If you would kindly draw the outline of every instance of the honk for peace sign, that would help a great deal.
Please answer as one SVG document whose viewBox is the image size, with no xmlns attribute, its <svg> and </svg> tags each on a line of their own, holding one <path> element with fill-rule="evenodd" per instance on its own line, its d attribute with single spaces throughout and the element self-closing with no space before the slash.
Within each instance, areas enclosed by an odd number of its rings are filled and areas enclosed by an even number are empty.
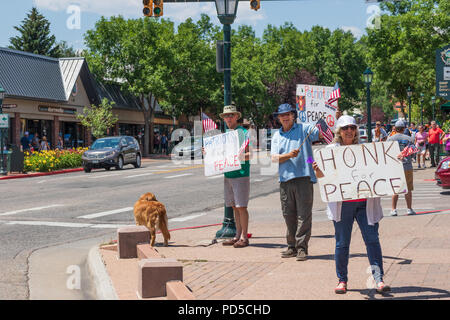
<svg viewBox="0 0 450 320">
<path fill-rule="evenodd" d="M 314 151 L 316 162 L 324 174 L 323 178 L 318 179 L 320 188 L 321 199 L 325 202 L 334 202 L 386 196 L 398 194 L 403 194 L 408 192 L 404 171 L 402 163 L 397 157 L 400 153 L 399 145 L 397 141 L 390 142 L 382 142 L 322 148 Z"/>
</svg>

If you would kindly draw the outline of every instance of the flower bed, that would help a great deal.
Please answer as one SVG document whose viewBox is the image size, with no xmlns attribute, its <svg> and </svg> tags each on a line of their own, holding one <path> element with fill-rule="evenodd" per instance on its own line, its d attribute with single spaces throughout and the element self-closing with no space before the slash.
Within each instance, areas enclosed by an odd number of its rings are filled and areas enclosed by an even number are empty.
<svg viewBox="0 0 450 320">
<path fill-rule="evenodd" d="M 24 172 L 49 172 L 64 169 L 77 168 L 82 166 L 82 161 L 81 157 L 83 153 L 88 149 L 86 148 L 80 148 L 75 149 L 59 150 L 53 150 L 29 153 L 27 152 L 25 153 L 24 164 Z"/>
</svg>

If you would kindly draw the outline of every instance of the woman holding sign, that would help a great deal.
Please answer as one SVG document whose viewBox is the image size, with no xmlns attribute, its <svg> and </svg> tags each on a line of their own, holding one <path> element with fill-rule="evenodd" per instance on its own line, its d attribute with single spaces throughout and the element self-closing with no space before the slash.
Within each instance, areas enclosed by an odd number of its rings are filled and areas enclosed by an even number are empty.
<svg viewBox="0 0 450 320">
<path fill-rule="evenodd" d="M 383 279 L 384 272 L 383 270 L 382 253 L 378 235 L 379 221 L 383 218 L 383 213 L 380 202 L 380 198 L 370 198 L 366 199 L 351 200 L 339 202 L 328 202 L 327 215 L 334 222 L 336 243 L 335 252 L 335 256 L 336 270 L 339 282 L 335 290 L 335 294 L 345 294 L 347 290 L 349 251 L 353 224 L 356 219 L 366 246 L 368 256 L 372 271 L 376 284 L 376 291 L 379 293 L 390 291 L 390 287 L 384 284 Z M 359 144 L 359 133 L 357 129 L 356 121 L 353 117 L 344 115 L 339 118 L 336 125 L 335 143 L 328 146 L 332 148 L 338 146 L 355 144 Z M 325 176 L 318 166 L 314 161 L 313 166 L 318 178 Z"/>
</svg>

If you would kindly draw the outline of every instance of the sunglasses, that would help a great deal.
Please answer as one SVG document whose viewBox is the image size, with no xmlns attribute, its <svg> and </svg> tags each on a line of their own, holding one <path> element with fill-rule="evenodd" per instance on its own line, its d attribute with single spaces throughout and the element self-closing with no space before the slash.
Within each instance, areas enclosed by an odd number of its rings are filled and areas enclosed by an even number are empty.
<svg viewBox="0 0 450 320">
<path fill-rule="evenodd" d="M 356 126 L 352 126 L 351 125 L 347 126 L 341 127 L 341 130 L 345 130 L 344 131 L 348 129 L 352 129 L 350 130 L 354 131 L 356 130 Z"/>
<path fill-rule="evenodd" d="M 235 114 L 227 114 L 222 116 L 224 117 L 222 118 L 230 118 L 234 117 Z"/>
</svg>

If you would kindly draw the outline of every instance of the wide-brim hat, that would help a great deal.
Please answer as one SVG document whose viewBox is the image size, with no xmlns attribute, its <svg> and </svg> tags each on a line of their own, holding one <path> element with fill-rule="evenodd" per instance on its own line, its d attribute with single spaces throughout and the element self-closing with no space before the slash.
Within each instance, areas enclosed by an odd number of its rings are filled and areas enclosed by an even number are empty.
<svg viewBox="0 0 450 320">
<path fill-rule="evenodd" d="M 274 112 L 273 115 L 276 116 L 280 115 L 281 114 L 292 112 L 292 113 L 296 113 L 296 109 L 289 104 L 287 103 L 285 103 L 278 106 L 277 112 Z"/>
<path fill-rule="evenodd" d="M 219 116 L 223 119 L 225 115 L 230 114 L 238 114 L 238 118 L 239 120 L 242 116 L 241 112 L 237 111 L 237 110 L 236 106 L 232 105 L 226 105 L 228 106 L 224 106 L 223 113 L 222 112 Z"/>
</svg>

